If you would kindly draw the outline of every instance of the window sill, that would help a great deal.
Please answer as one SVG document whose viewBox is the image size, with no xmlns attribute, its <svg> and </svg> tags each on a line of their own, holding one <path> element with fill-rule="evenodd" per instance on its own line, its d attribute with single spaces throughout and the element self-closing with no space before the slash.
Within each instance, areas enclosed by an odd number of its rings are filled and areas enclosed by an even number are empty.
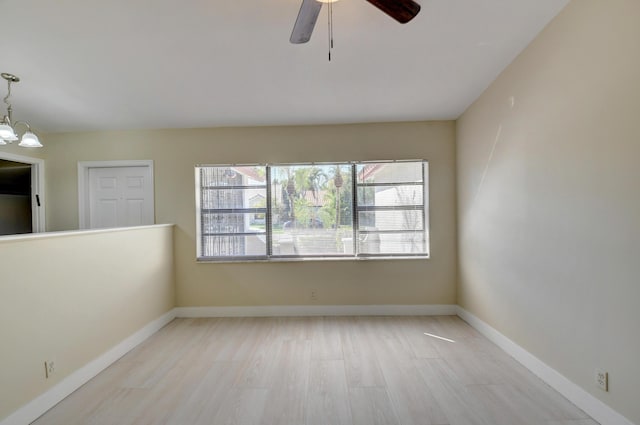
<svg viewBox="0 0 640 425">
<path fill-rule="evenodd" d="M 336 261 L 340 262 L 349 261 L 378 261 L 382 260 L 386 261 L 393 260 L 426 260 L 430 259 L 430 255 L 421 255 L 419 256 L 401 256 L 351 257 L 308 257 L 302 258 L 282 257 L 259 259 L 221 259 L 199 258 L 195 259 L 197 263 L 208 264 L 222 264 L 245 263 L 272 263 L 295 262 L 317 262 Z"/>
</svg>

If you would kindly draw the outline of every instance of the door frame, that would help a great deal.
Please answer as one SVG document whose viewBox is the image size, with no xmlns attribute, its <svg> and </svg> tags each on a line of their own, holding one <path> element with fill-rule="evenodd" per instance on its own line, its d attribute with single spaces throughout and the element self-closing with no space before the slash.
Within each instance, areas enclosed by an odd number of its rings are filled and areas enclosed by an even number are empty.
<svg viewBox="0 0 640 425">
<path fill-rule="evenodd" d="M 136 167 L 148 167 L 151 177 L 151 184 L 154 185 L 154 177 L 153 160 L 117 160 L 113 161 L 78 161 L 78 205 L 79 229 L 89 229 L 90 217 L 90 200 L 89 191 L 90 187 L 89 176 L 90 169 L 95 168 L 113 168 Z M 155 200 L 154 196 L 155 190 L 153 186 L 151 193 L 151 200 L 152 214 L 155 218 Z"/>
<path fill-rule="evenodd" d="M 23 163 L 31 165 L 31 195 L 32 217 L 32 233 L 40 233 L 46 231 L 45 220 L 46 216 L 45 205 L 45 162 L 43 159 L 24 156 L 0 151 L 0 159 Z M 38 197 L 40 202 L 40 206 L 38 206 Z"/>
</svg>

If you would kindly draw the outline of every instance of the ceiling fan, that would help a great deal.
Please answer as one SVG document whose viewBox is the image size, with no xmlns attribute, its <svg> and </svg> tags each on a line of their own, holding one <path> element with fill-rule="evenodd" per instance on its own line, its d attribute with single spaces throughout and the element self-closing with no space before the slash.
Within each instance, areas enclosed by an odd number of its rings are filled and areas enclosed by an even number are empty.
<svg viewBox="0 0 640 425">
<path fill-rule="evenodd" d="M 301 7 L 290 38 L 290 42 L 294 44 L 299 44 L 308 42 L 312 33 L 320 11 L 324 2 L 336 1 L 334 0 L 303 0 Z M 412 0 L 366 0 L 397 21 L 404 24 L 408 22 L 416 16 L 420 10 L 420 5 Z"/>
</svg>

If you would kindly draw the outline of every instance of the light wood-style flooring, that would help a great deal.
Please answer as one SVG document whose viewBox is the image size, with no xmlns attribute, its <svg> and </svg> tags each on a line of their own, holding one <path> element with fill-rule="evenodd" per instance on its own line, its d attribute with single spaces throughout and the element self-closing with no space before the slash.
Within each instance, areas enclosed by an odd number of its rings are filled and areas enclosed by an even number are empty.
<svg viewBox="0 0 640 425">
<path fill-rule="evenodd" d="M 456 316 L 432 317 L 341 317 L 176 319 L 35 421 L 35 425 L 112 424 L 190 424 L 337 425 L 596 425 L 598 424 Z"/>
</svg>

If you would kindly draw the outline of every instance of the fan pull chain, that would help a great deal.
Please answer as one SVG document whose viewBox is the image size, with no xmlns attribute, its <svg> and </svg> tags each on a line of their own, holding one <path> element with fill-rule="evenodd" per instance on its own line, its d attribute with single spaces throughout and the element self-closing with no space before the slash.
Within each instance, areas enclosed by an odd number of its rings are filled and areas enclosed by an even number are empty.
<svg viewBox="0 0 640 425">
<path fill-rule="evenodd" d="M 332 50 L 334 46 L 333 31 L 333 2 L 331 2 L 330 5 L 330 46 Z"/>
<path fill-rule="evenodd" d="M 333 29 L 332 10 L 332 6 L 333 2 L 329 2 L 328 5 L 328 30 L 329 44 L 328 57 L 329 63 L 331 60 L 331 51 L 333 48 Z"/>
</svg>

